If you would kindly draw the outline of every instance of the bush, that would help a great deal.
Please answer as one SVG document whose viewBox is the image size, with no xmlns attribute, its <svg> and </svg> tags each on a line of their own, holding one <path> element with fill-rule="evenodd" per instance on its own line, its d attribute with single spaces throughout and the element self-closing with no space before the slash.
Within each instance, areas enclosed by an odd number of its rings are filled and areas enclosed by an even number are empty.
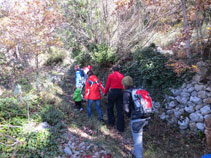
<svg viewBox="0 0 211 158">
<path fill-rule="evenodd" d="M 54 66 L 58 65 L 62 63 L 64 59 L 65 58 L 63 54 L 61 54 L 54 56 L 55 55 L 50 56 L 47 60 L 45 64 L 47 66 Z"/>
<path fill-rule="evenodd" d="M 72 52 L 72 56 L 76 61 L 78 64 L 83 65 L 89 65 L 87 64 L 95 65 L 95 64 L 101 67 L 108 67 L 114 63 L 118 60 L 118 58 L 115 53 L 115 51 L 111 48 L 104 44 L 97 45 L 91 44 L 89 46 L 89 51 L 84 51 L 80 48 L 74 48 Z"/>
<path fill-rule="evenodd" d="M 50 52 L 49 57 L 45 63 L 46 66 L 55 66 L 57 65 L 62 64 L 66 56 L 66 52 L 61 50 L 60 49 L 55 47 L 51 47 L 50 50 Z"/>
<path fill-rule="evenodd" d="M 50 106 L 42 110 L 42 114 L 41 117 L 42 115 L 42 120 L 47 122 L 52 126 L 58 125 L 56 124 L 58 123 L 63 120 L 64 120 L 64 113 L 59 109 L 54 106 Z"/>
<path fill-rule="evenodd" d="M 126 75 L 130 75 L 134 80 L 134 84 L 137 86 L 140 86 L 148 90 L 152 96 L 155 100 L 159 99 L 163 99 L 164 95 L 170 93 L 169 88 L 174 88 L 182 84 L 182 78 L 178 77 L 173 71 L 172 69 L 166 69 L 165 64 L 168 60 L 169 59 L 165 56 L 156 51 L 157 50 L 152 47 L 148 47 L 141 50 L 137 50 L 137 51 L 133 53 L 133 61 L 126 66 L 123 65 L 123 71 Z"/>
<path fill-rule="evenodd" d="M 97 45 L 96 48 L 94 48 L 91 54 L 92 60 L 94 61 L 102 67 L 106 67 L 110 65 L 111 65 L 116 62 L 118 58 L 117 57 L 113 49 L 111 48 L 110 48 L 104 44 L 100 44 L 102 45 Z"/>
<path fill-rule="evenodd" d="M 57 123 L 63 118 L 62 112 L 55 108 L 48 107 L 43 110 L 44 120 L 49 122 L 52 124 L 56 124 L 58 129 L 55 133 L 52 129 L 43 130 L 38 132 L 33 130 L 36 124 L 32 119 L 34 118 L 37 119 L 41 115 L 38 113 L 34 113 L 30 112 L 31 116 L 31 122 L 33 123 L 28 124 L 26 106 L 19 105 L 19 100 L 15 98 L 4 98 L 0 100 L 0 124 L 4 126 L 0 128 L 0 142 L 2 143 L 0 146 L 0 157 L 32 157 L 36 158 L 43 157 L 54 157 L 58 156 L 58 152 L 57 147 L 58 143 L 57 139 L 59 136 L 57 131 L 63 127 L 62 123 L 58 124 Z M 33 111 L 34 109 L 32 107 L 36 106 L 39 100 L 28 100 L 28 103 Z M 49 119 L 46 118 L 49 117 Z"/>
</svg>

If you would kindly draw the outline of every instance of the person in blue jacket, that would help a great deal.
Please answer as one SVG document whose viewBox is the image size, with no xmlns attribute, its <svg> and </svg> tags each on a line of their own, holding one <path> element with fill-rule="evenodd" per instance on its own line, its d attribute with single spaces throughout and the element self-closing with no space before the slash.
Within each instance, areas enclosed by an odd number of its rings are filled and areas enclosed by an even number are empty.
<svg viewBox="0 0 211 158">
<path fill-rule="evenodd" d="M 83 70 L 80 69 L 79 65 L 75 65 L 75 87 L 78 87 L 82 92 L 83 86 Z"/>
</svg>

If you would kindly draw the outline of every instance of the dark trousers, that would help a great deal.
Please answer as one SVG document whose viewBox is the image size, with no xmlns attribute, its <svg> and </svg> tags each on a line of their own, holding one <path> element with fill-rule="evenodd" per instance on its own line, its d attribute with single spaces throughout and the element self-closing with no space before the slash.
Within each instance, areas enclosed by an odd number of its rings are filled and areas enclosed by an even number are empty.
<svg viewBox="0 0 211 158">
<path fill-rule="evenodd" d="M 123 105 L 123 93 L 122 89 L 112 89 L 109 91 L 108 98 L 108 104 L 107 108 L 108 124 L 110 125 L 114 125 L 115 121 L 114 114 L 113 108 L 114 110 L 114 105 L 116 105 L 117 119 L 117 127 L 118 131 L 123 132 L 124 130 L 124 122 Z"/>
<path fill-rule="evenodd" d="M 77 101 L 79 102 L 75 102 L 76 108 L 80 109 L 81 107 L 82 109 L 81 101 Z"/>
</svg>

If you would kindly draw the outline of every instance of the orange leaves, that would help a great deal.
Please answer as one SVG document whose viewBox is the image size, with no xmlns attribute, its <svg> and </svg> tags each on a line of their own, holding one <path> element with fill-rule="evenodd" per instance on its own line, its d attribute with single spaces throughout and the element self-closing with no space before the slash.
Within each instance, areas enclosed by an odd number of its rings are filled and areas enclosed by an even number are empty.
<svg viewBox="0 0 211 158">
<path fill-rule="evenodd" d="M 130 8 L 133 4 L 133 0 L 119 0 L 114 3 L 117 5 L 115 9 L 116 10 L 118 11 L 119 9 L 124 8 Z"/>
<path fill-rule="evenodd" d="M 62 17 L 58 10 L 55 3 L 53 6 L 54 0 L 14 0 L 10 5 L 8 12 L 8 16 L 0 21 L 0 28 L 1 30 L 0 39 L 7 39 L 5 40 L 0 40 L 0 44 L 4 45 L 6 47 L 11 47 L 11 45 L 15 46 L 17 44 L 21 45 L 24 51 L 29 49 L 27 48 L 38 48 L 42 49 L 47 43 L 50 38 L 49 37 L 57 27 L 58 25 L 62 23 Z M 43 44 L 43 47 L 38 46 Z M 40 52 L 40 49 L 35 51 Z"/>
<path fill-rule="evenodd" d="M 174 60 L 176 59 L 169 59 L 166 64 L 165 66 L 168 68 L 174 69 L 173 70 L 177 75 L 178 76 L 179 76 L 188 70 L 192 69 L 191 68 L 191 67 L 184 63 L 185 62 Z"/>
<path fill-rule="evenodd" d="M 169 59 L 166 63 L 165 66 L 168 68 L 174 69 L 173 70 L 177 75 L 178 76 L 179 76 L 185 72 L 189 70 L 193 72 L 195 72 L 199 71 L 199 69 L 196 65 L 192 65 L 190 66 L 185 63 L 182 61 L 173 59 Z"/>
</svg>

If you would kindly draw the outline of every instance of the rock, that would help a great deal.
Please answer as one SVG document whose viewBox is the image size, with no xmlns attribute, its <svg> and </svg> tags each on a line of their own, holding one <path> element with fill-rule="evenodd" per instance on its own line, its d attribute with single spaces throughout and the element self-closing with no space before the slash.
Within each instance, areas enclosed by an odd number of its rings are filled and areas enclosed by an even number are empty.
<svg viewBox="0 0 211 158">
<path fill-rule="evenodd" d="M 198 93 L 198 97 L 201 98 L 206 98 L 206 92 L 204 91 L 199 91 Z"/>
<path fill-rule="evenodd" d="M 164 113 L 163 112 L 160 116 L 161 121 L 162 120 L 165 120 L 166 118 L 166 114 Z"/>
<path fill-rule="evenodd" d="M 180 103 L 185 104 L 187 104 L 188 100 L 188 98 L 179 96 L 178 95 L 175 99 Z"/>
<path fill-rule="evenodd" d="M 180 95 L 180 94 L 182 91 L 182 89 L 175 89 L 177 90 L 172 90 L 172 93 L 176 96 Z"/>
<path fill-rule="evenodd" d="M 198 96 L 198 93 L 196 91 L 192 91 L 191 96 L 194 97 Z"/>
<path fill-rule="evenodd" d="M 172 115 L 174 112 L 174 110 L 167 110 L 167 114 L 170 115 Z"/>
<path fill-rule="evenodd" d="M 189 89 L 189 88 L 193 88 L 192 84 L 190 83 L 188 84 L 187 84 L 186 88 Z"/>
<path fill-rule="evenodd" d="M 190 101 L 196 104 L 200 104 L 201 103 L 201 99 L 197 97 L 192 97 L 191 95 L 190 100 Z"/>
<path fill-rule="evenodd" d="M 203 90 L 204 86 L 202 85 L 197 85 L 199 84 L 195 85 L 194 87 L 196 91 L 200 91 Z"/>
<path fill-rule="evenodd" d="M 17 84 L 14 89 L 14 90 L 13 94 L 16 95 L 14 96 L 22 94 L 22 90 L 21 85 Z"/>
<path fill-rule="evenodd" d="M 185 89 L 187 85 L 185 84 L 187 83 L 182 83 L 184 84 L 180 87 L 183 89 Z"/>
<path fill-rule="evenodd" d="M 211 111 L 211 109 L 209 105 L 208 105 L 204 106 L 204 107 L 200 109 L 201 114 L 204 115 L 209 114 Z"/>
<path fill-rule="evenodd" d="M 196 106 L 195 109 L 196 111 L 202 108 L 203 106 L 204 105 L 200 104 Z"/>
<path fill-rule="evenodd" d="M 175 109 L 174 112 L 175 117 L 178 118 L 183 114 L 184 114 L 184 109 Z"/>
<path fill-rule="evenodd" d="M 187 98 L 191 95 L 190 94 L 186 92 L 182 92 L 180 95 L 183 97 Z"/>
<path fill-rule="evenodd" d="M 202 115 L 198 113 L 193 113 L 189 115 L 190 119 L 195 122 L 203 122 L 204 119 Z"/>
<path fill-rule="evenodd" d="M 198 74 L 197 74 L 193 76 L 192 80 L 196 82 L 200 82 L 201 80 L 201 76 Z"/>
<path fill-rule="evenodd" d="M 187 104 L 189 98 L 187 97 L 182 97 L 180 104 L 181 103 L 185 105 Z"/>
<path fill-rule="evenodd" d="M 189 119 L 187 116 L 186 118 L 178 121 L 179 128 L 183 130 L 188 128 L 189 120 Z"/>
<path fill-rule="evenodd" d="M 71 150 L 70 151 L 69 147 L 66 146 L 64 150 L 65 154 L 70 155 L 72 155 L 73 154 Z"/>
<path fill-rule="evenodd" d="M 193 106 L 185 106 L 185 111 L 189 113 L 193 113 L 194 111 L 194 110 Z"/>
<path fill-rule="evenodd" d="M 204 90 L 211 92 L 211 87 L 209 86 Z"/>
<path fill-rule="evenodd" d="M 187 92 L 191 93 L 195 90 L 194 87 L 191 87 L 187 89 Z"/>
<path fill-rule="evenodd" d="M 198 129 L 202 131 L 204 131 L 205 127 L 205 124 L 203 123 L 196 123 L 197 130 Z"/>
<path fill-rule="evenodd" d="M 168 105 L 169 109 L 171 109 L 175 107 L 176 105 L 177 104 L 173 101 L 171 101 Z"/>
<path fill-rule="evenodd" d="M 205 121 L 209 116 L 210 118 L 211 114 L 208 114 L 204 116 Z"/>
<path fill-rule="evenodd" d="M 39 124 L 36 128 L 37 131 L 43 130 L 47 130 L 45 129 L 50 128 L 50 126 L 47 122 L 43 122 Z"/>
</svg>

